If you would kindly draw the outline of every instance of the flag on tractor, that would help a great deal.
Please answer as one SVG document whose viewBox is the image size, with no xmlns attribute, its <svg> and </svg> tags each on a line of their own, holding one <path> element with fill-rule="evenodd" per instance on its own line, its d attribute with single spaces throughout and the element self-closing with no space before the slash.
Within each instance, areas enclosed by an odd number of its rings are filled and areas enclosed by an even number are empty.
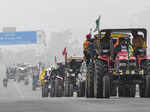
<svg viewBox="0 0 150 112">
<path fill-rule="evenodd" d="M 67 52 L 65 47 L 62 53 L 63 57 L 64 56 L 68 53 Z"/>
<path fill-rule="evenodd" d="M 100 31 L 99 27 L 100 17 L 100 15 L 96 21 L 96 29 L 95 27 L 94 32 L 98 31 L 99 32 Z"/>
</svg>

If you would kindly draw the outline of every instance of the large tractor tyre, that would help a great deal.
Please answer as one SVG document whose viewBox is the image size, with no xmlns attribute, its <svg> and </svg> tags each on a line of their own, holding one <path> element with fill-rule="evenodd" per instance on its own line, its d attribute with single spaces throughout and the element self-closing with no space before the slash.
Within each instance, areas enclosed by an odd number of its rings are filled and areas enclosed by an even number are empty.
<svg viewBox="0 0 150 112">
<path fill-rule="evenodd" d="M 69 97 L 72 97 L 73 95 L 73 84 L 69 84 Z"/>
<path fill-rule="evenodd" d="M 130 88 L 130 97 L 135 97 L 136 91 L 136 85 L 134 84 L 135 85 L 131 85 Z"/>
<path fill-rule="evenodd" d="M 79 97 L 81 97 L 82 90 L 81 83 L 83 82 L 79 82 L 79 85 L 77 95 Z"/>
<path fill-rule="evenodd" d="M 94 65 L 91 61 L 88 66 L 88 72 L 87 70 L 88 79 L 87 77 L 88 82 L 86 83 L 88 83 L 87 90 L 88 88 L 87 93 L 87 97 L 89 98 L 93 98 L 94 96 L 94 68 L 95 70 Z"/>
<path fill-rule="evenodd" d="M 55 95 L 54 96 L 55 92 L 55 88 L 53 87 L 51 87 L 50 92 L 50 97 L 54 97 Z"/>
<path fill-rule="evenodd" d="M 81 93 L 81 97 L 84 97 L 85 95 L 85 81 L 83 82 L 81 82 L 81 91 L 80 89 Z"/>
<path fill-rule="evenodd" d="M 59 97 L 63 97 L 63 89 L 61 85 L 60 85 L 58 89 L 59 91 Z"/>
<path fill-rule="evenodd" d="M 69 91 L 68 87 L 69 89 L 67 81 L 65 84 L 64 95 L 66 97 L 70 96 L 69 95 Z"/>
<path fill-rule="evenodd" d="M 44 97 L 48 97 L 49 91 L 47 83 L 46 86 L 45 84 L 43 90 L 44 88 Z"/>
<path fill-rule="evenodd" d="M 44 91 L 45 94 L 44 97 L 48 97 L 49 90 L 47 89 L 49 88 L 44 88 L 45 93 Z"/>
<path fill-rule="evenodd" d="M 59 79 L 56 79 L 55 82 L 55 96 L 58 97 L 62 97 L 63 91 L 62 86 L 59 84 L 61 84 Z"/>
<path fill-rule="evenodd" d="M 64 90 L 64 95 L 65 97 L 69 97 L 69 82 L 67 81 L 63 82 L 65 83 Z"/>
<path fill-rule="evenodd" d="M 124 86 L 119 86 L 119 97 L 135 97 L 136 89 L 136 85 L 122 85 Z"/>
<path fill-rule="evenodd" d="M 148 97 L 149 99 L 150 95 L 150 75 L 147 75 L 145 78 L 145 82 L 146 80 L 145 85 L 145 93 L 146 97 Z"/>
<path fill-rule="evenodd" d="M 126 87 L 124 93 L 125 94 L 124 97 L 130 97 L 130 88 L 128 87 Z"/>
<path fill-rule="evenodd" d="M 49 81 L 51 82 L 50 85 L 51 85 L 50 92 L 50 96 L 53 97 L 54 97 L 55 91 L 55 87 L 54 82 L 55 84 L 54 80 Z"/>
<path fill-rule="evenodd" d="M 110 98 L 110 77 L 106 75 L 106 76 L 103 77 L 103 97 L 106 98 Z"/>
<path fill-rule="evenodd" d="M 130 89 L 131 88 L 127 87 L 127 85 L 121 85 L 120 87 L 119 85 L 118 94 L 119 92 L 119 97 L 130 97 Z"/>
<path fill-rule="evenodd" d="M 44 87 L 42 87 L 42 97 L 45 97 L 45 94 Z"/>
<path fill-rule="evenodd" d="M 79 90 L 78 93 L 78 97 L 84 97 L 85 95 L 85 88 L 86 84 L 85 86 L 85 80 L 84 82 L 80 82 Z"/>
<path fill-rule="evenodd" d="M 141 83 L 143 84 L 139 84 L 139 94 L 141 98 L 144 98 L 145 96 L 145 83 Z"/>
<path fill-rule="evenodd" d="M 120 97 L 124 97 L 125 96 L 124 93 L 125 93 L 124 88 L 123 86 L 119 86 L 118 91 L 119 98 Z"/>
<path fill-rule="evenodd" d="M 140 97 L 148 97 L 148 85 L 149 81 L 147 80 L 149 80 L 148 76 L 150 75 L 150 60 L 145 60 L 141 62 L 141 66 L 144 70 L 145 80 L 142 81 L 144 82 L 139 85 L 139 89 Z"/>
<path fill-rule="evenodd" d="M 54 85 L 55 89 L 55 95 L 53 96 L 58 97 L 59 95 L 59 88 L 58 90 L 59 86 L 58 88 L 59 84 L 57 83 L 59 83 L 57 79 L 55 79 L 55 87 Z"/>
<path fill-rule="evenodd" d="M 88 95 L 88 80 L 86 80 L 85 83 L 85 95 L 88 99 L 89 96 Z"/>
<path fill-rule="evenodd" d="M 94 90 L 95 88 L 94 92 L 96 93 L 94 93 L 97 99 L 98 98 L 103 98 L 103 75 L 108 71 L 106 70 L 107 68 L 103 62 L 104 61 L 98 60 L 96 61 L 95 70 L 95 82 L 94 80 L 95 84 L 94 88 L 95 86 Z"/>
<path fill-rule="evenodd" d="M 147 75 L 150 75 L 150 60 L 145 60 L 142 64 L 141 62 L 141 66 L 144 70 L 145 77 Z"/>
<path fill-rule="evenodd" d="M 62 80 L 58 80 L 58 97 L 62 97 L 63 95 L 63 89 L 61 83 Z"/>
<path fill-rule="evenodd" d="M 117 88 L 116 84 L 111 84 L 111 91 L 110 89 L 111 93 L 110 91 L 110 96 L 117 96 Z"/>
</svg>

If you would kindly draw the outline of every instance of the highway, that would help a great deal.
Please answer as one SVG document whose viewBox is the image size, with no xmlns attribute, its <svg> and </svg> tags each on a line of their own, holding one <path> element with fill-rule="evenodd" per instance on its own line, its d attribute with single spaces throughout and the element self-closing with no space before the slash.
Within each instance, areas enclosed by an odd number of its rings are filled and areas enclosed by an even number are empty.
<svg viewBox="0 0 150 112">
<path fill-rule="evenodd" d="M 141 111 L 145 112 L 149 112 L 150 110 L 150 99 L 142 98 L 121 98 L 115 97 L 108 99 L 104 99 L 88 98 L 90 99 L 84 98 L 71 97 L 69 98 L 65 97 L 51 98 L 50 97 L 46 98 L 42 98 L 40 89 L 33 91 L 32 90 L 31 81 L 30 84 L 26 86 L 23 82 L 18 83 L 13 81 L 14 80 L 10 80 L 8 83 L 8 87 L 6 88 L 4 88 L 1 80 L 0 89 L 1 89 L 0 94 L 0 112 L 141 112 Z"/>
<path fill-rule="evenodd" d="M 104 99 L 88 98 L 68 97 L 58 97 L 52 98 L 50 97 L 46 98 L 42 98 L 41 96 L 41 92 L 40 88 L 35 91 L 32 91 L 32 82 L 31 78 L 30 81 L 29 85 L 24 85 L 24 83 L 22 80 L 20 83 L 16 82 L 13 80 L 9 80 L 8 82 L 8 86 L 7 88 L 3 87 L 3 85 L 2 81 L 5 76 L 5 67 L 1 65 L 0 66 L 1 75 L 0 78 L 0 112 L 143 112 L 150 112 L 150 99 L 148 98 L 124 98 L 112 97 L 109 99 Z"/>
</svg>

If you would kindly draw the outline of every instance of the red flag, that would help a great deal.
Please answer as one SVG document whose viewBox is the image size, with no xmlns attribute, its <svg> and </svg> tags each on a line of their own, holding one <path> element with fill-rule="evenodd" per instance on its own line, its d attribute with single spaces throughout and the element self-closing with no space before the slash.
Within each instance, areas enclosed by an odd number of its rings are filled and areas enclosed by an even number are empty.
<svg viewBox="0 0 150 112">
<path fill-rule="evenodd" d="M 66 55 L 67 51 L 66 53 L 66 49 L 65 47 L 62 53 L 63 56 Z"/>
<path fill-rule="evenodd" d="M 57 63 L 57 59 L 55 55 L 55 65 Z"/>
</svg>

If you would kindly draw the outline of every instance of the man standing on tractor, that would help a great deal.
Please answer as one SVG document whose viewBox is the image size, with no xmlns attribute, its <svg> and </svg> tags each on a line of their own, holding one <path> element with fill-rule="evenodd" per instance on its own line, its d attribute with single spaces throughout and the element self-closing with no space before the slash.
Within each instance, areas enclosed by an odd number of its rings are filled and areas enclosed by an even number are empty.
<svg viewBox="0 0 150 112">
<path fill-rule="evenodd" d="M 134 52 L 135 50 L 135 55 L 137 55 L 139 49 L 146 49 L 146 44 L 144 39 L 142 35 L 139 35 L 137 31 L 133 31 L 132 33 L 133 37 L 132 41 Z"/>
<path fill-rule="evenodd" d="M 86 39 L 83 44 L 83 50 L 84 48 L 83 52 L 85 57 L 86 63 L 88 66 L 90 59 L 89 49 L 89 45 L 92 35 L 91 34 L 87 34 L 86 37 Z"/>
<path fill-rule="evenodd" d="M 43 84 L 45 75 L 46 69 L 47 68 L 43 67 L 41 72 L 40 73 L 40 80 L 41 86 Z"/>
</svg>

